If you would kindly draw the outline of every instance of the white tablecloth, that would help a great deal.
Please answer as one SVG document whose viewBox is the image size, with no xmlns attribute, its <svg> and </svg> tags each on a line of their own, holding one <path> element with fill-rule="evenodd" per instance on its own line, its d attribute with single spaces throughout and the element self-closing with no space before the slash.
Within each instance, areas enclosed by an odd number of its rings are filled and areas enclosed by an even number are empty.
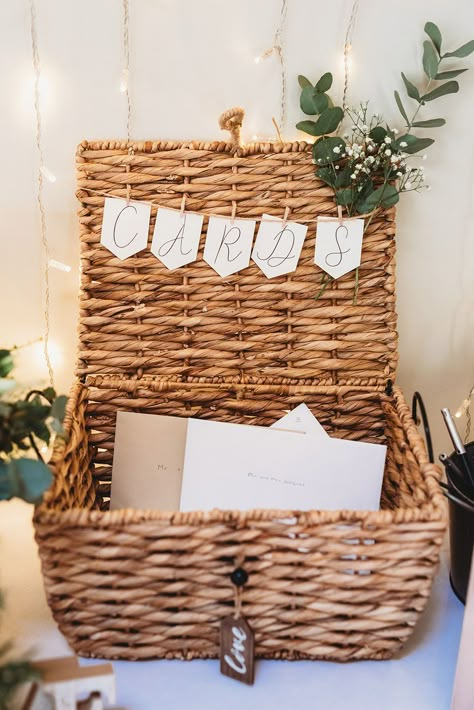
<svg viewBox="0 0 474 710">
<path fill-rule="evenodd" d="M 220 675 L 217 661 L 194 661 L 114 662 L 117 684 L 118 703 L 132 710 L 396 710 L 449 710 L 464 607 L 454 595 L 449 586 L 447 557 L 445 553 L 434 587 L 432 596 L 410 642 L 397 659 L 389 661 L 351 663 L 264 661 L 257 661 L 255 686 L 248 687 Z M 0 504 L 0 587 L 5 595 L 6 608 L 0 623 L 0 639 L 14 638 L 19 653 L 29 651 L 32 657 L 43 658 L 70 654 L 67 643 L 57 629 L 46 604 L 31 522 L 32 507 L 18 501 Z"/>
</svg>

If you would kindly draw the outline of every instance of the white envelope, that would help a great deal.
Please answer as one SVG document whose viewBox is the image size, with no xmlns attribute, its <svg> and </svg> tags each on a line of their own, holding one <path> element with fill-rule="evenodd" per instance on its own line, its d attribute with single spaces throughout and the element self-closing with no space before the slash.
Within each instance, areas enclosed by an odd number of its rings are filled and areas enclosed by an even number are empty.
<svg viewBox="0 0 474 710">
<path fill-rule="evenodd" d="M 303 402 L 269 427 L 271 428 L 292 430 L 297 431 L 302 431 L 317 437 L 321 437 L 328 438 L 329 436 L 326 431 L 304 402 Z"/>
<path fill-rule="evenodd" d="M 261 427 L 189 419 L 181 496 L 180 510 L 210 510 L 215 508 L 245 510 L 257 508 L 281 510 L 338 509 L 378 510 L 379 506 L 386 450 L 385 446 L 330 438 L 318 439 L 308 434 Z"/>
</svg>

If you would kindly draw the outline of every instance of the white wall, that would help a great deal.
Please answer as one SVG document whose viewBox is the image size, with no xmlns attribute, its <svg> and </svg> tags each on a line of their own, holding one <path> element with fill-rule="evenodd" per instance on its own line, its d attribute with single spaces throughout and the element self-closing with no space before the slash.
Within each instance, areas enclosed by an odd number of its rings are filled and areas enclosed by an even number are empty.
<svg viewBox="0 0 474 710">
<path fill-rule="evenodd" d="M 438 101 L 432 113 L 448 118 L 448 126 L 438 130 L 426 164 L 432 190 L 422 195 L 405 195 L 398 213 L 398 303 L 401 360 L 398 379 L 410 398 L 415 387 L 421 390 L 428 404 L 438 450 L 448 446 L 438 409 L 445 404 L 455 409 L 474 380 L 474 215 L 473 211 L 474 121 L 474 69 L 460 77 L 461 93 Z M 220 135 L 216 119 L 223 109 L 239 104 L 247 108 L 244 137 L 273 135 L 271 117 L 279 115 L 280 70 L 274 57 L 257 66 L 252 59 L 272 43 L 280 12 L 280 0 L 241 0 L 231 3 L 220 0 L 131 0 L 131 87 L 133 106 L 132 138 L 214 138 Z M 74 164 L 75 145 L 84 139 L 125 137 L 126 101 L 118 89 L 122 62 L 122 3 L 118 0 L 37 0 L 38 39 L 45 80 L 42 96 L 45 162 L 57 177 L 57 183 L 44 185 L 51 256 L 74 267 L 69 274 L 51 271 L 52 313 L 52 342 L 58 351 L 55 364 L 57 386 L 63 391 L 71 381 L 75 352 L 78 276 L 78 256 Z M 2 0 L 0 7 L 0 76 L 2 155 L 0 182 L 3 257 L 0 263 L 1 345 L 12 345 L 41 337 L 43 326 L 41 249 L 38 212 L 35 196 L 36 163 L 28 0 Z M 472 1 L 400 0 L 395 4 L 378 0 L 361 0 L 354 38 L 350 98 L 353 103 L 369 97 L 374 112 L 382 112 L 390 122 L 399 121 L 392 90 L 401 87 L 400 69 L 414 79 L 420 76 L 423 24 L 429 19 L 439 24 L 448 44 L 455 47 L 474 37 L 474 6 Z M 290 0 L 285 38 L 288 73 L 287 139 L 297 135 L 293 126 L 300 117 L 296 76 L 300 72 L 315 77 L 330 69 L 336 76 L 339 97 L 342 89 L 342 46 L 351 0 Z M 34 380 L 44 375 L 40 356 L 32 363 L 32 349 L 21 352 L 23 376 Z"/>
</svg>

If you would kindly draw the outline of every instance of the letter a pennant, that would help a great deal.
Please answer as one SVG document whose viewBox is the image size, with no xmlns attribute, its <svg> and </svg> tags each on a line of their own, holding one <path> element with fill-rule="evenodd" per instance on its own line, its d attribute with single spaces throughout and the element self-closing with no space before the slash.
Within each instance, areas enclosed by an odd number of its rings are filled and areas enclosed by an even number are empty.
<svg viewBox="0 0 474 710">
<path fill-rule="evenodd" d="M 151 249 L 152 253 L 169 269 L 173 270 L 196 260 L 198 251 L 203 221 L 203 215 L 190 212 L 181 212 L 160 207 L 157 213 Z"/>
</svg>

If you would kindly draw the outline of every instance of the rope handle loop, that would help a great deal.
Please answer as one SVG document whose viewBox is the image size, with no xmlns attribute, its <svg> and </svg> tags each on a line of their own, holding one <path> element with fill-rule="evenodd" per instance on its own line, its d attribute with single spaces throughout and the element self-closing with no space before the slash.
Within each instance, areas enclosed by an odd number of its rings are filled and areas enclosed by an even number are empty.
<svg viewBox="0 0 474 710">
<path fill-rule="evenodd" d="M 237 148 L 241 146 L 241 139 L 240 130 L 242 126 L 245 113 L 244 109 L 241 107 L 234 107 L 221 114 L 219 121 L 220 129 L 230 131 L 232 144 Z"/>
</svg>

